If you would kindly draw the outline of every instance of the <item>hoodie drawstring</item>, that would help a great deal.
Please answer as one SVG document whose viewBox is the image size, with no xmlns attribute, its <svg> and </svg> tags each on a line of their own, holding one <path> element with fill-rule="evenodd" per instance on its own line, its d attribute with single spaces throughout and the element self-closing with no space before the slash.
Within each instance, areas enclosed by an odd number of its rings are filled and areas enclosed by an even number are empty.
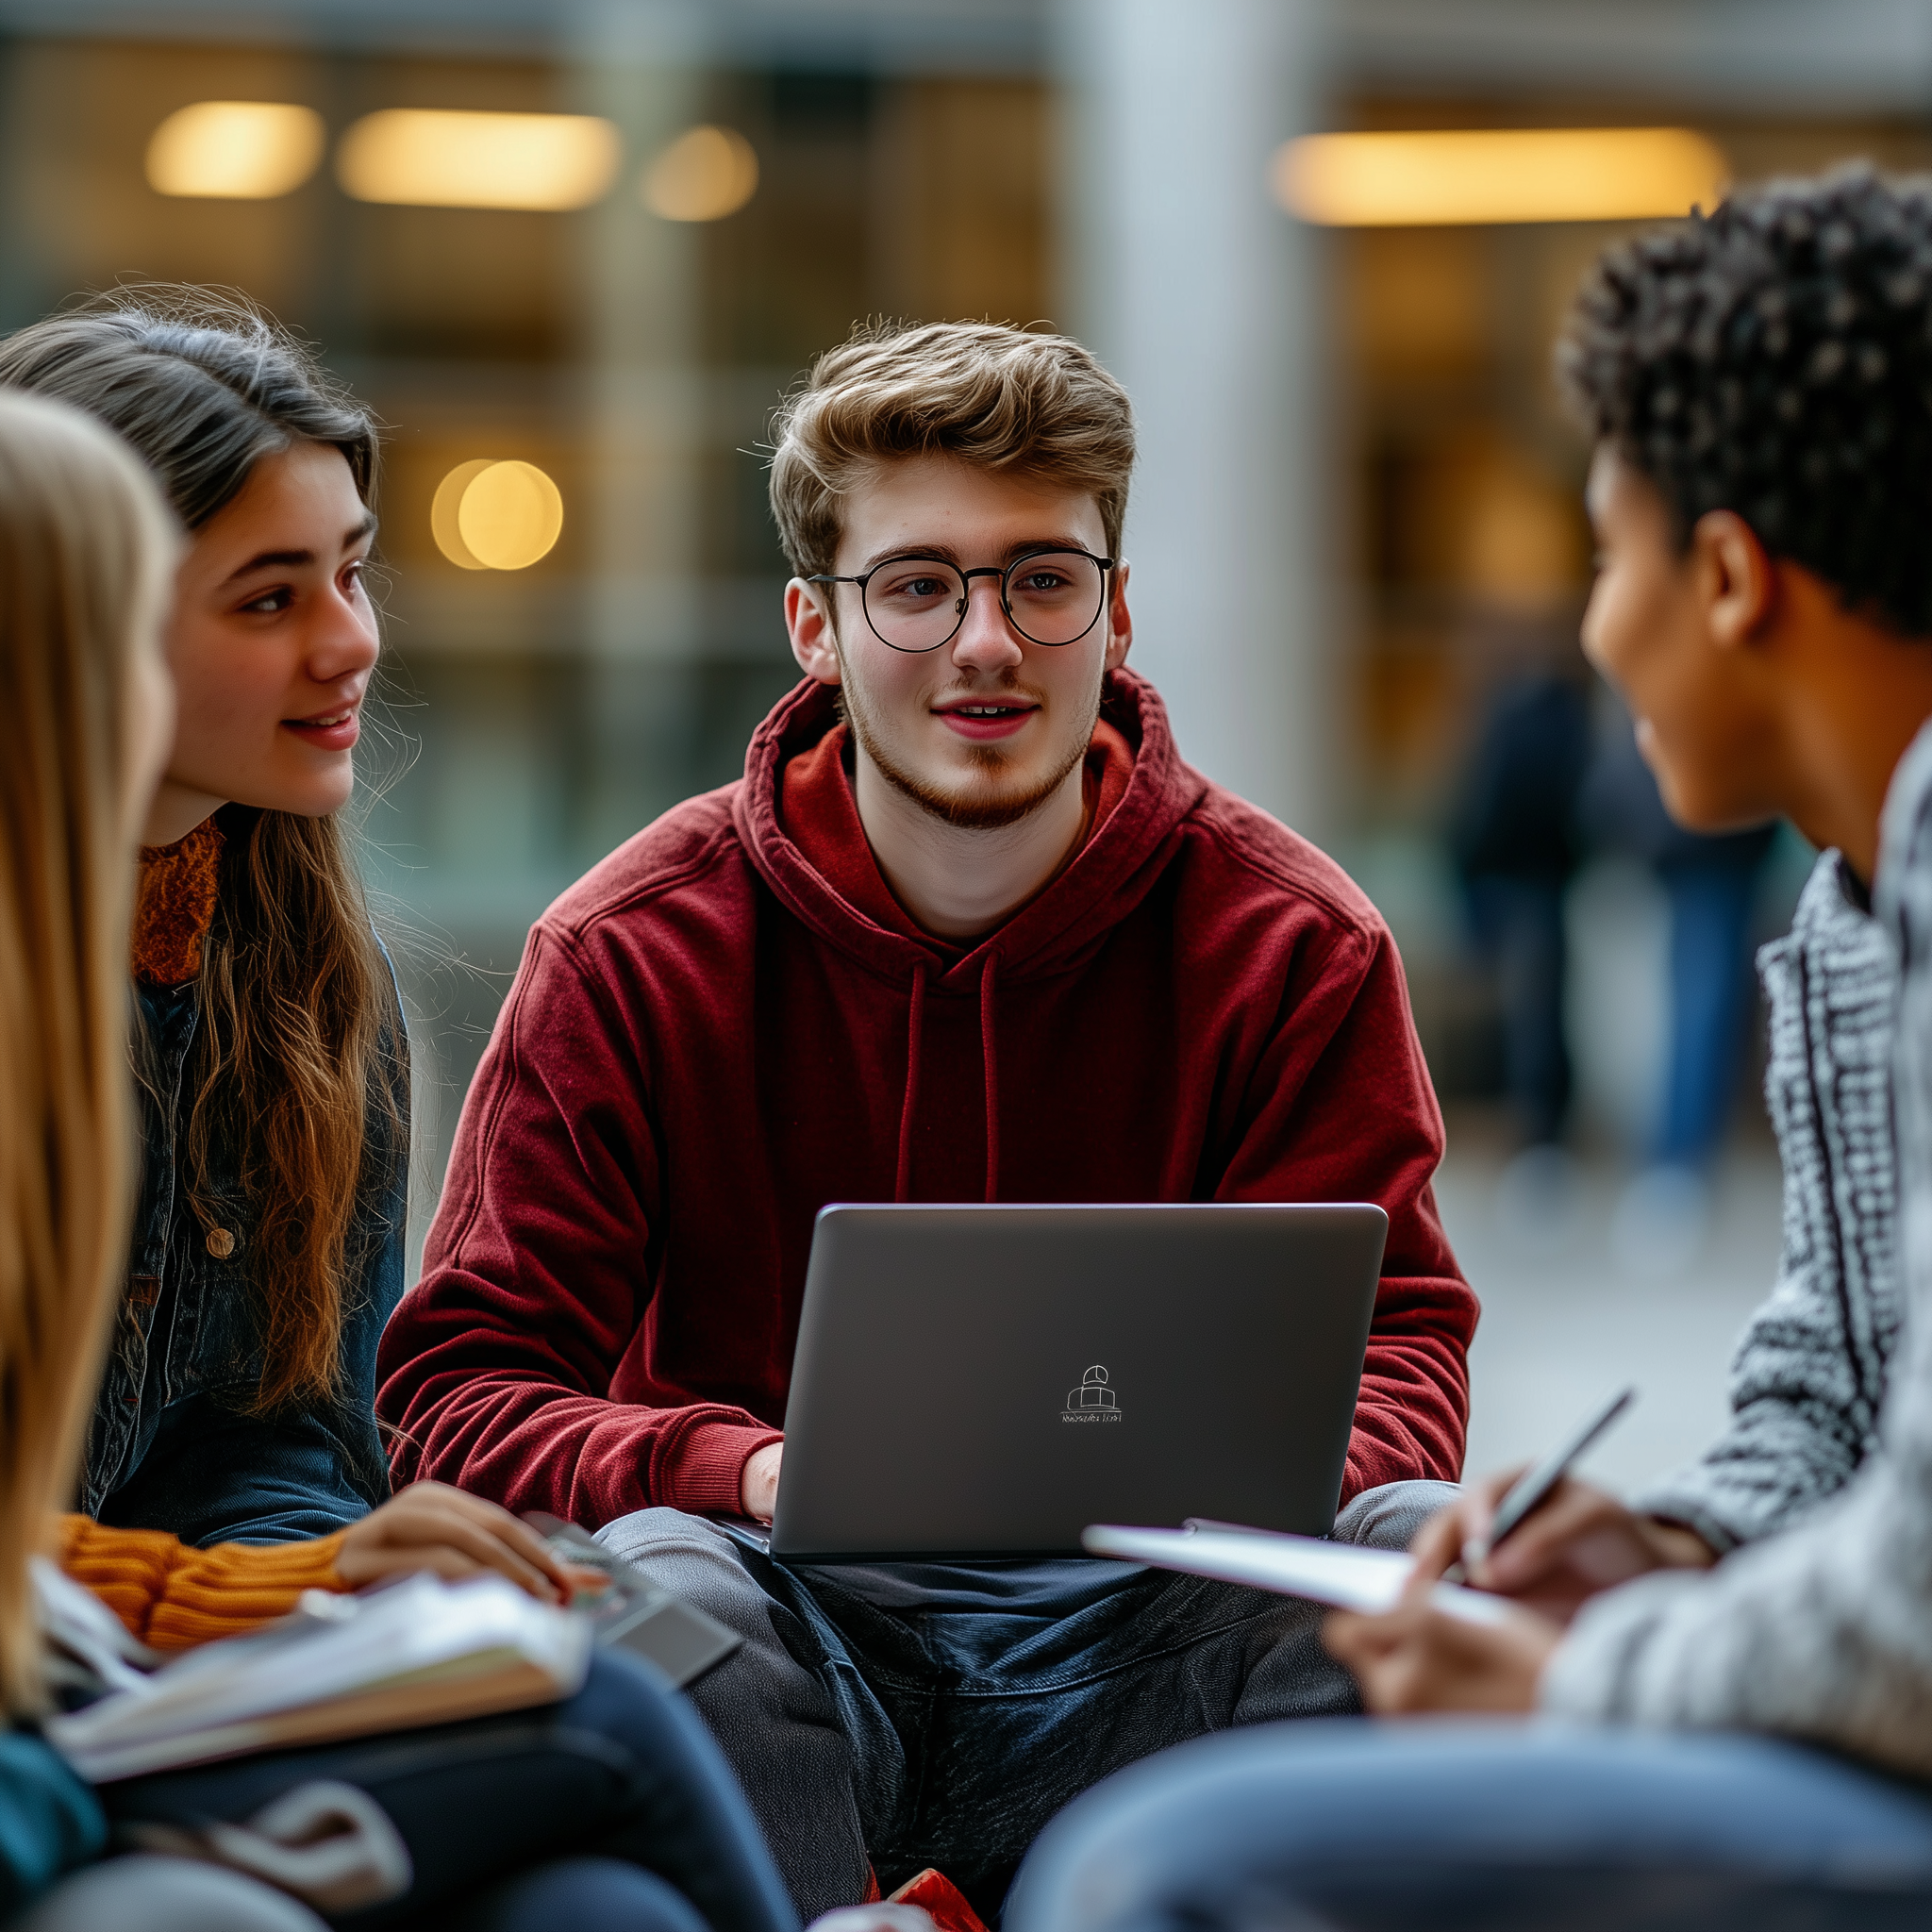
<svg viewBox="0 0 1932 1932">
<path fill-rule="evenodd" d="M 927 971 L 926 963 L 923 958 L 914 964 L 908 1024 L 908 1066 L 898 1141 L 894 1201 L 902 1204 L 909 1198 L 912 1122 L 915 1113 L 922 1048 L 923 1018 Z"/>
<path fill-rule="evenodd" d="M 999 1161 L 997 1066 L 994 1024 L 994 991 L 998 953 L 989 950 L 982 973 L 980 990 L 980 1024 L 984 1084 L 985 1136 L 985 1200 L 990 1203 L 996 1201 Z"/>
<path fill-rule="evenodd" d="M 996 1201 L 999 1167 L 998 1092 L 995 1023 L 996 953 L 989 952 L 980 983 L 979 1015 L 983 1070 L 985 1124 L 985 1201 Z M 916 1111 L 923 1041 L 923 1019 L 928 968 L 923 959 L 914 964 L 908 1022 L 907 1073 L 898 1139 L 893 1201 L 901 1204 L 909 1200 L 912 1128 Z"/>
</svg>

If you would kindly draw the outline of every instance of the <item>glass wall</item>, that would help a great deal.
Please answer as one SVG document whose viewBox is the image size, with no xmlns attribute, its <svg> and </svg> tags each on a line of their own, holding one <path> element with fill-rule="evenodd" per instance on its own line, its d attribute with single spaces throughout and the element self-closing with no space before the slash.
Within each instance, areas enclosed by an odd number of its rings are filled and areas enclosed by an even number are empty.
<svg viewBox="0 0 1932 1932">
<path fill-rule="evenodd" d="M 1052 19 L 1093 20 L 1075 0 L 969 5 L 720 4 L 698 14 L 759 34 L 652 52 L 649 8 L 481 7 L 474 23 L 405 0 L 387 11 L 428 21 L 411 51 L 364 6 L 308 25 L 282 7 L 226 9 L 228 42 L 49 29 L 47 8 L 0 42 L 0 325 L 12 328 L 83 292 L 147 279 L 228 287 L 306 334 L 390 425 L 381 509 L 388 653 L 367 790 L 372 875 L 413 938 L 400 950 L 419 1020 L 421 1202 L 439 1179 L 456 1108 L 533 918 L 571 879 L 675 801 L 734 777 L 753 725 L 794 677 L 778 614 L 784 571 L 765 508 L 761 444 L 772 408 L 813 356 L 868 315 L 1074 323 L 1105 341 L 1112 318 L 1066 312 L 1071 260 L 1098 238 L 1069 231 L 1067 82 L 1108 70 L 1091 40 L 1056 50 Z M 1300 300 L 1324 319 L 1291 353 L 1312 357 L 1315 412 L 1297 425 L 1339 541 L 1324 552 L 1320 719 L 1298 728 L 1333 750 L 1324 824 L 1403 941 L 1425 1044 L 1447 1094 L 1494 1090 L 1496 980 L 1467 950 L 1441 832 L 1477 718 L 1499 681 L 1526 666 L 1576 667 L 1575 625 L 1589 579 L 1589 539 L 1576 504 L 1586 457 L 1549 384 L 1550 340 L 1584 264 L 1619 228 L 1586 222 L 1331 228 L 1295 255 Z M 1932 161 L 1923 112 L 1809 108 L 1795 62 L 1775 112 L 1631 83 L 1613 95 L 1538 87 L 1516 40 L 1495 84 L 1394 72 L 1421 42 L 1387 7 L 1336 5 L 1322 72 L 1296 79 L 1300 114 L 1326 129 L 1691 124 L 1747 178 L 1860 152 L 1899 167 Z M 854 22 L 907 30 L 944 19 L 946 58 L 876 57 Z M 515 116 L 478 146 L 474 115 Z"/>
</svg>

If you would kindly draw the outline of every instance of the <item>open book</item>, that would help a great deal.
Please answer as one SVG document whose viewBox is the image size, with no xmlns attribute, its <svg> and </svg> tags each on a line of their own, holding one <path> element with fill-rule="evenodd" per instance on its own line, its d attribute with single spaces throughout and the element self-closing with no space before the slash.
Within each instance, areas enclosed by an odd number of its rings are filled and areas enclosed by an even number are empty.
<svg viewBox="0 0 1932 1932">
<path fill-rule="evenodd" d="M 1181 1531 L 1109 1525 L 1091 1525 L 1082 1534 L 1083 1546 L 1092 1555 L 1122 1558 L 1226 1581 L 1251 1585 L 1357 1611 L 1378 1613 L 1394 1607 L 1414 1565 L 1407 1555 L 1287 1534 L 1205 1524 Z M 1494 1624 L 1509 1614 L 1503 1599 L 1453 1584 L 1437 1583 L 1430 1593 L 1434 1607 L 1471 1622 Z"/>
<path fill-rule="evenodd" d="M 56 1642 L 87 1657 L 109 1691 L 90 1706 L 45 1721 L 46 1740 L 90 1782 L 102 1783 L 249 1753 L 437 1724 L 558 1701 L 575 1693 L 584 1681 L 594 1639 L 589 1620 L 539 1603 L 498 1575 L 448 1584 L 426 1573 L 361 1597 L 306 1591 L 298 1614 L 259 1631 L 202 1645 L 146 1675 L 129 1664 L 144 1660 L 102 1607 L 74 1585 L 53 1592 L 37 1574 Z"/>
</svg>

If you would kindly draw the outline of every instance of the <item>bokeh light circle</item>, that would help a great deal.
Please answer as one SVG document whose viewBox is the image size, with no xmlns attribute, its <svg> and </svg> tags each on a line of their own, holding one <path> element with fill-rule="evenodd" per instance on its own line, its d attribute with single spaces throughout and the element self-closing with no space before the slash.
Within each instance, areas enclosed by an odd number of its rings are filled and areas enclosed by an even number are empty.
<svg viewBox="0 0 1932 1932">
<path fill-rule="evenodd" d="M 505 571 L 521 570 L 537 562 L 556 545 L 563 525 L 563 501 L 558 486 L 545 472 L 521 459 L 490 463 L 465 485 L 458 502 L 456 520 L 458 538 L 482 567 Z"/>
<path fill-rule="evenodd" d="M 647 168 L 639 188 L 645 205 L 663 219 L 683 222 L 707 222 L 724 218 L 745 206 L 756 193 L 759 177 L 758 157 L 748 139 L 733 128 L 705 124 L 687 130 L 663 148 Z"/>
<path fill-rule="evenodd" d="M 463 569 L 475 571 L 488 568 L 470 549 L 458 528 L 458 514 L 465 491 L 478 475 L 492 466 L 496 458 L 487 458 L 469 460 L 455 467 L 442 479 L 435 493 L 430 515 L 433 539 L 443 556 Z"/>
</svg>

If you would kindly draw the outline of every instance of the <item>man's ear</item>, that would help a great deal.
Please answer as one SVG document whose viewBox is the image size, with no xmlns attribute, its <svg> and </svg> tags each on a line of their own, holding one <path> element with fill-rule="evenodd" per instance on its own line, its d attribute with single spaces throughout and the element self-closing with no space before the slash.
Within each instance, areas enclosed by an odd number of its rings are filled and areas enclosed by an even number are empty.
<svg viewBox="0 0 1932 1932">
<path fill-rule="evenodd" d="M 823 587 L 812 585 L 795 576 L 786 586 L 784 607 L 788 634 L 794 658 L 806 675 L 830 686 L 838 687 L 843 681 L 834 625 L 827 603 L 822 601 Z"/>
<path fill-rule="evenodd" d="M 1125 660 L 1132 642 L 1132 624 L 1126 598 L 1129 565 L 1123 560 L 1113 570 L 1106 611 L 1108 637 L 1104 664 L 1106 671 L 1117 670 Z"/>
<path fill-rule="evenodd" d="M 1774 614 L 1778 596 L 1777 572 L 1756 532 L 1742 518 L 1728 510 L 1716 510 L 1700 517 L 1691 533 L 1692 569 L 1709 637 L 1719 647 L 1733 648 L 1746 644 L 1758 636 Z"/>
</svg>

